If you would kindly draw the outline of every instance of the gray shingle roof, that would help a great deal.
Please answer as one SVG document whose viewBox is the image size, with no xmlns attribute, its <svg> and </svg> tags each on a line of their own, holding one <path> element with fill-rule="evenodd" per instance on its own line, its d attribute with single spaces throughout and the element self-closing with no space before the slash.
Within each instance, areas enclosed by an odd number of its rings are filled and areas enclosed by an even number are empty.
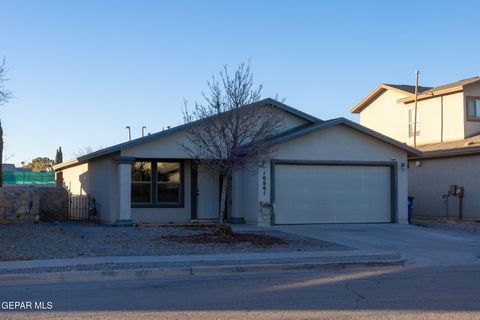
<svg viewBox="0 0 480 320">
<path fill-rule="evenodd" d="M 386 84 L 385 85 L 404 91 L 413 94 L 415 93 L 415 86 L 410 85 Z M 431 89 L 431 87 L 427 87 L 419 86 L 418 88 L 418 92 L 421 93 L 430 89 Z"/>
<path fill-rule="evenodd" d="M 429 89 L 421 93 L 425 94 L 434 93 L 434 92 L 456 87 L 460 86 L 464 86 L 475 82 L 479 80 L 480 80 L 480 77 L 476 76 L 476 77 L 469 78 L 450 83 L 435 87 Z"/>
<path fill-rule="evenodd" d="M 423 153 L 419 156 L 413 157 L 414 159 L 431 158 L 447 157 L 456 156 L 463 156 L 471 154 L 480 154 L 480 132 L 475 135 L 461 140 L 459 140 L 428 144 L 417 146 L 417 149 Z"/>
</svg>

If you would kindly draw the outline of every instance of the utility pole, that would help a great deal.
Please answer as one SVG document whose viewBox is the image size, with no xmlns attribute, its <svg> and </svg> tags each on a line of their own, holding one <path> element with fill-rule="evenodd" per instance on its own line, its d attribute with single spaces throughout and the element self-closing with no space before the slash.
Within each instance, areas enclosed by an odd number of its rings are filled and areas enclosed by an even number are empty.
<svg viewBox="0 0 480 320">
<path fill-rule="evenodd" d="M 131 141 L 131 130 L 130 126 L 126 126 L 126 128 L 128 131 L 129 141 Z"/>
<path fill-rule="evenodd" d="M 146 126 L 142 126 L 142 137 L 144 137 L 144 129 L 146 129 Z"/>
<path fill-rule="evenodd" d="M 414 130 L 413 134 L 414 138 L 414 148 L 416 148 L 417 144 L 416 145 L 417 127 L 417 107 L 418 93 L 419 75 L 419 70 L 416 70 L 416 78 L 415 93 L 415 97 L 414 116 Z"/>
</svg>

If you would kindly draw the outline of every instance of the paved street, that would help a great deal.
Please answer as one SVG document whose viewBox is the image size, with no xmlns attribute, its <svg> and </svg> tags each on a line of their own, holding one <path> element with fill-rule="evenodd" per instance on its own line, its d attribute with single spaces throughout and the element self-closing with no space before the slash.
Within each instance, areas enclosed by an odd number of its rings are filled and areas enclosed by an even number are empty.
<svg viewBox="0 0 480 320">
<path fill-rule="evenodd" d="M 408 261 L 405 267 L 379 267 L 287 272 L 257 273 L 239 273 L 232 275 L 196 275 L 174 276 L 157 279 L 116 280 L 89 282 L 71 282 L 11 285 L 4 284 L 0 288 L 1 301 L 52 302 L 54 312 L 7 313 L 1 310 L 0 319 L 236 319 L 449 319 L 480 319 L 480 242 L 476 236 L 456 234 L 411 226 L 391 225 L 325 225 L 321 226 L 283 226 L 276 229 L 355 247 L 361 250 L 381 250 L 397 252 L 407 256 Z"/>
<path fill-rule="evenodd" d="M 480 266 L 465 267 L 445 267 L 408 269 L 398 267 L 306 272 L 220 276 L 197 276 L 151 280 L 141 280 L 2 286 L 0 290 L 0 295 L 4 301 L 52 301 L 54 310 L 61 313 L 1 313 L 0 319 L 62 319 L 66 317 L 80 319 L 250 319 L 264 318 L 269 319 L 349 319 L 353 317 L 360 319 L 439 319 L 480 319 Z"/>
</svg>

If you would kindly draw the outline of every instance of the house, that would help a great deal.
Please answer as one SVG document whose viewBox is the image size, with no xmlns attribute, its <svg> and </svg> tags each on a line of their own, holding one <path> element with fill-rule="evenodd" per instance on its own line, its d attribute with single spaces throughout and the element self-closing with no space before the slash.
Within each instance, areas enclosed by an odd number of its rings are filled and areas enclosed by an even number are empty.
<svg viewBox="0 0 480 320">
<path fill-rule="evenodd" d="M 343 118 L 324 121 L 272 99 L 266 99 L 243 107 L 254 110 L 267 107 L 272 108 L 282 117 L 282 129 L 264 143 L 275 150 L 275 158 L 257 170 L 245 169 L 234 173 L 230 185 L 231 202 L 227 209 L 230 222 L 260 225 L 322 223 L 407 223 L 407 156 L 419 156 L 418 151 L 386 136 Z M 141 221 L 147 223 L 183 223 L 191 221 L 219 220 L 220 176 L 216 173 L 196 165 L 179 144 L 186 143 L 186 130 L 203 122 L 199 120 L 100 150 L 54 166 L 58 179 L 73 194 L 88 194 L 96 199 L 100 219 L 105 223 L 127 225 Z"/>
<path fill-rule="evenodd" d="M 419 87 L 417 102 L 416 147 L 423 153 L 419 156 L 411 155 L 409 159 L 409 194 L 415 198 L 413 214 L 417 216 L 428 216 L 470 219 L 480 219 L 480 162 L 480 77 L 474 77 L 435 87 Z M 350 110 L 360 115 L 360 124 L 411 146 L 414 144 L 415 94 L 415 87 L 406 85 L 381 84 Z"/>
</svg>

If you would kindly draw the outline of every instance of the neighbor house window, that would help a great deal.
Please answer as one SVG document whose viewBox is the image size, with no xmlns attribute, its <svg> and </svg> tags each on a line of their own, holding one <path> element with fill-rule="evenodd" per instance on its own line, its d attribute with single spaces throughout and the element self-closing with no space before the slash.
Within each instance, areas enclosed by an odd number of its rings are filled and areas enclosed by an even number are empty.
<svg viewBox="0 0 480 320">
<path fill-rule="evenodd" d="M 131 201 L 133 206 L 175 207 L 179 207 L 183 206 L 183 167 L 182 162 L 176 161 L 169 161 L 154 160 L 150 161 L 138 161 L 133 164 L 132 169 L 132 174 Z"/>
<path fill-rule="evenodd" d="M 480 97 L 467 97 L 467 120 L 480 121 Z"/>
<path fill-rule="evenodd" d="M 415 119 L 415 111 L 414 109 L 410 109 L 408 112 L 408 127 L 409 137 L 413 137 L 414 136 L 415 124 L 414 125 Z M 416 130 L 416 136 L 418 137 L 420 134 L 420 110 L 417 109 L 417 113 Z"/>
</svg>

